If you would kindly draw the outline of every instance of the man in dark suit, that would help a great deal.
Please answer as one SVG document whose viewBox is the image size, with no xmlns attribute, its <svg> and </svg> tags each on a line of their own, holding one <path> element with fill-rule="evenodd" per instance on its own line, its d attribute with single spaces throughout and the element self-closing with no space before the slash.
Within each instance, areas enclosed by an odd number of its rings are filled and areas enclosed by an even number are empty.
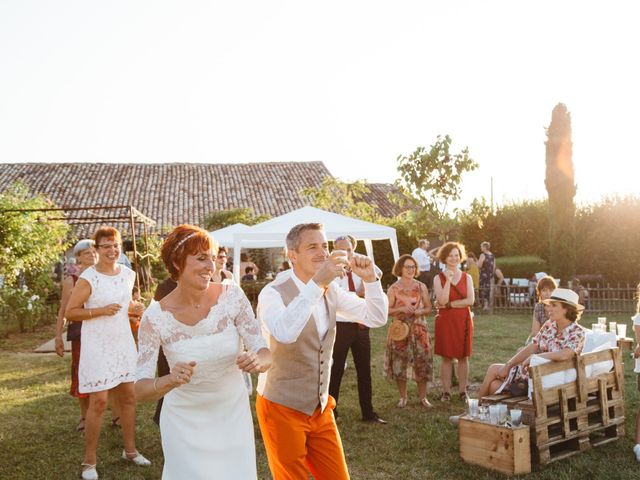
<svg viewBox="0 0 640 480">
<path fill-rule="evenodd" d="M 360 406 L 363 421 L 384 424 L 388 423 L 378 416 L 372 404 L 371 361 L 369 327 L 361 324 L 348 321 L 336 315 L 336 335 L 333 353 L 333 360 L 330 379 L 329 390 L 330 395 L 338 402 L 340 386 L 348 353 L 351 349 L 356 371 Z M 364 293 L 364 287 L 361 279 L 353 272 L 347 271 L 345 277 L 334 280 L 345 290 L 362 297 Z M 357 240 L 351 234 L 335 238 L 334 249 L 346 251 L 350 261 L 357 246 Z M 337 418 L 338 414 L 337 407 L 333 413 Z"/>
</svg>

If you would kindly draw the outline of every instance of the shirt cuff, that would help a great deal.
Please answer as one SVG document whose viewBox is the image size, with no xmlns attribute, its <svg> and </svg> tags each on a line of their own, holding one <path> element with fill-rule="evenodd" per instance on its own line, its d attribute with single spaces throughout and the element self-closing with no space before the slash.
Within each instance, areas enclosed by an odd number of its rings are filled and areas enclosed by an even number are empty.
<svg viewBox="0 0 640 480">
<path fill-rule="evenodd" d="M 634 327 L 635 326 L 640 326 L 640 313 L 639 313 L 632 317 Z"/>
<path fill-rule="evenodd" d="M 384 294 L 381 284 L 380 280 L 377 280 L 373 282 L 363 282 L 365 291 L 365 296 L 370 298 L 376 296 L 381 298 Z"/>
</svg>

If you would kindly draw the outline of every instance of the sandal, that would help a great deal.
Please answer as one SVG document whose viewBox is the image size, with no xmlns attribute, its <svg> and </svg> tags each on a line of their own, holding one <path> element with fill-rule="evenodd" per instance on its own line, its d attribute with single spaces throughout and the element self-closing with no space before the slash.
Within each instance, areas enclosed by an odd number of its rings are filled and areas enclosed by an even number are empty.
<svg viewBox="0 0 640 480">
<path fill-rule="evenodd" d="M 441 394 L 440 401 L 443 402 L 449 402 L 451 398 L 451 397 L 449 392 L 444 392 Z"/>
<path fill-rule="evenodd" d="M 433 408 L 433 405 L 428 401 L 429 400 L 425 397 L 421 399 L 420 402 L 422 405 L 424 407 L 428 409 Z"/>
<path fill-rule="evenodd" d="M 397 408 L 405 408 L 407 405 L 407 398 L 405 397 L 400 397 L 399 401 L 397 405 Z"/>
<path fill-rule="evenodd" d="M 115 429 L 116 428 L 121 428 L 120 417 L 116 417 L 111 420 L 111 427 Z"/>
<path fill-rule="evenodd" d="M 138 466 L 150 466 L 152 463 L 136 450 L 137 451 L 129 453 L 123 450 L 122 455 L 122 459 L 128 461 L 132 462 Z"/>
<path fill-rule="evenodd" d="M 85 419 L 86 418 L 82 417 L 79 422 L 76 428 L 76 431 L 79 432 L 83 432 L 85 429 Z"/>
<path fill-rule="evenodd" d="M 98 480 L 99 477 L 96 468 L 96 464 L 92 464 L 82 463 L 81 465 L 82 469 L 81 478 L 84 480 Z"/>
<path fill-rule="evenodd" d="M 461 401 L 468 402 L 469 398 L 469 397 L 466 391 L 459 393 L 459 398 Z"/>
</svg>

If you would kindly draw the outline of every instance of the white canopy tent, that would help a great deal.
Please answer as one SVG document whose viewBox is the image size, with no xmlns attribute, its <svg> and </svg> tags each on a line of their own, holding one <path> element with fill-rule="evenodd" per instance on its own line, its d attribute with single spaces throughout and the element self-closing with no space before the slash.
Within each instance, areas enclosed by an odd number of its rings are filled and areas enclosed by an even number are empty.
<svg viewBox="0 0 640 480">
<path fill-rule="evenodd" d="M 231 249 L 234 245 L 234 233 L 246 231 L 252 227 L 242 223 L 236 223 L 214 231 L 209 232 L 210 237 L 211 236 L 218 242 L 219 246 L 224 246 Z"/>
<path fill-rule="evenodd" d="M 307 206 L 261 223 L 233 233 L 233 246 L 234 250 L 233 271 L 234 277 L 239 283 L 240 275 L 240 254 L 242 248 L 257 248 L 286 247 L 286 236 L 293 226 L 303 223 L 322 223 L 328 240 L 333 240 L 339 236 L 349 234 L 364 242 L 367 255 L 373 258 L 372 240 L 390 240 L 394 259 L 399 259 L 399 252 L 395 228 L 356 219 L 319 209 L 314 207 Z"/>
</svg>

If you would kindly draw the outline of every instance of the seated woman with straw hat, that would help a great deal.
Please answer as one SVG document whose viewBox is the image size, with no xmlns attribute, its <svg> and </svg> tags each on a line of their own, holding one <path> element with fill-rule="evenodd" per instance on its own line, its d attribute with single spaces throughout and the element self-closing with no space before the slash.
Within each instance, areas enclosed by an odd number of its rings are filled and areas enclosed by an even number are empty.
<svg viewBox="0 0 640 480">
<path fill-rule="evenodd" d="M 548 299 L 543 301 L 548 307 L 549 320 L 542 326 L 531 343 L 519 351 L 505 364 L 493 364 L 489 367 L 478 393 L 479 398 L 502 391 L 509 391 L 516 395 L 526 394 L 526 386 L 528 379 L 528 367 L 531 356 L 536 354 L 553 361 L 562 361 L 570 358 L 575 354 L 580 354 L 583 348 L 585 340 L 585 334 L 583 330 L 577 323 L 584 309 L 578 302 L 578 294 L 568 289 L 556 288 Z"/>
</svg>

